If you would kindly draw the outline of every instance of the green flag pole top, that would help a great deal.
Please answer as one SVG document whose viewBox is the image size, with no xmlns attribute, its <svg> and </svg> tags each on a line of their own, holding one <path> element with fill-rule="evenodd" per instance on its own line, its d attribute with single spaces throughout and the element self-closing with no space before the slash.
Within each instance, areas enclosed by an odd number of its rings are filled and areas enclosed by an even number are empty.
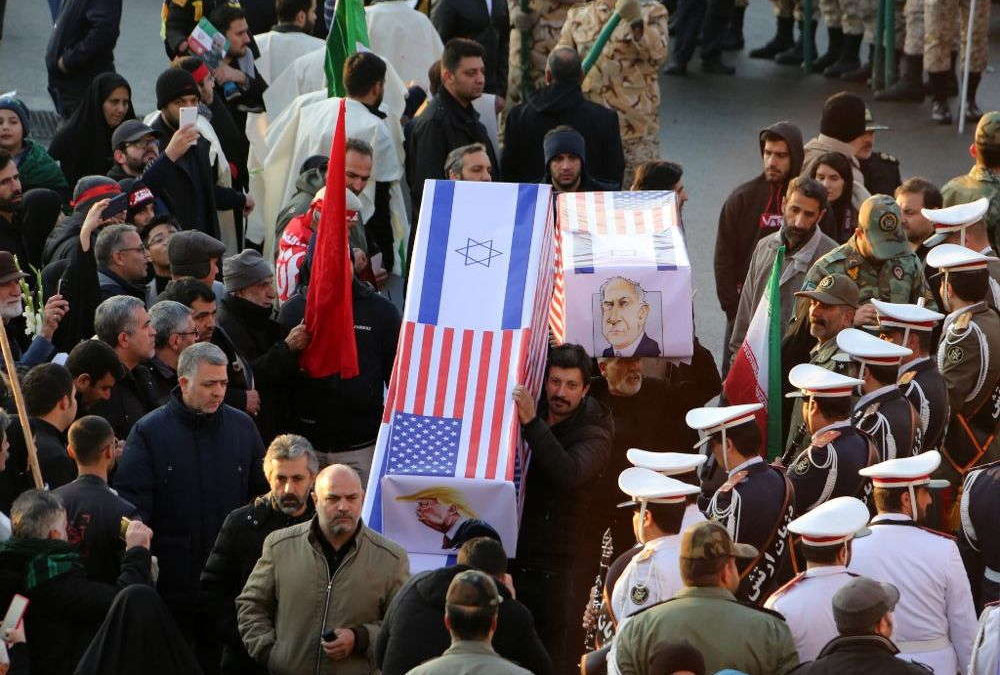
<svg viewBox="0 0 1000 675">
<path fill-rule="evenodd" d="M 369 46 L 364 6 L 361 0 L 338 0 L 334 12 L 334 19 L 328 35 L 325 64 L 328 97 L 344 97 L 346 93 L 343 83 L 343 67 L 348 57 L 358 51 L 358 45 Z"/>
<path fill-rule="evenodd" d="M 582 69 L 585 77 L 603 50 L 615 29 L 621 20 L 619 13 L 616 10 L 609 18 L 606 24 L 598 35 L 593 45 L 585 57 L 582 64 Z"/>
<path fill-rule="evenodd" d="M 769 301 L 767 360 L 768 365 L 767 380 L 768 384 L 767 419 L 767 454 L 770 461 L 781 455 L 783 442 L 782 435 L 782 403 L 781 333 L 782 329 L 781 314 L 780 279 L 786 247 L 781 245 L 778 250 L 770 274 L 766 290 Z"/>
</svg>

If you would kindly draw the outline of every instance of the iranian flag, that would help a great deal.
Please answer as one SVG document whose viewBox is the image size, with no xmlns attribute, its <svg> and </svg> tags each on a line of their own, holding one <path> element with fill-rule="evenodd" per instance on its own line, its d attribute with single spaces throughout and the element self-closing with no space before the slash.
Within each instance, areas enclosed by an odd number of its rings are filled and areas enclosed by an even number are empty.
<svg viewBox="0 0 1000 675">
<path fill-rule="evenodd" d="M 348 57 L 360 50 L 367 51 L 369 44 L 363 0 L 337 0 L 326 43 L 325 72 L 329 97 L 345 97 L 346 93 L 343 81 L 343 68 Z"/>
<path fill-rule="evenodd" d="M 779 284 L 785 249 L 783 245 L 778 250 L 764 291 L 751 320 L 743 343 L 733 359 L 722 390 L 728 405 L 761 403 L 766 406 L 757 413 L 757 421 L 760 428 L 769 460 L 779 456 L 782 448 L 781 417 L 782 394 L 781 371 L 781 314 Z"/>
</svg>

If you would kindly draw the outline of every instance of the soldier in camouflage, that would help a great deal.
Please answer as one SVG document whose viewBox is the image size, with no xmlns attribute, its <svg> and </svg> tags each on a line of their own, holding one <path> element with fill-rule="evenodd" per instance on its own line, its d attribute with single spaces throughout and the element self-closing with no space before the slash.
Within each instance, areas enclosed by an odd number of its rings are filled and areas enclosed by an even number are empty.
<svg viewBox="0 0 1000 675">
<path fill-rule="evenodd" d="M 990 202 L 986 216 L 986 220 L 990 241 L 994 250 L 1000 250 L 998 243 L 1000 239 L 1000 112 L 989 112 L 982 116 L 977 125 L 973 150 L 976 163 L 966 175 L 953 178 L 942 188 L 942 195 L 946 206 L 973 201 L 981 197 L 987 197 Z"/>
<path fill-rule="evenodd" d="M 956 43 L 961 44 L 963 53 L 959 62 L 964 64 L 964 51 L 967 46 L 966 39 L 970 0 L 926 0 L 924 17 L 925 37 L 923 53 L 924 67 L 928 75 L 928 88 L 932 98 L 932 119 L 939 124 L 952 124 L 952 116 L 948 102 L 949 94 L 949 82 L 952 71 L 952 49 Z M 966 120 L 971 123 L 978 122 L 982 114 L 976 102 L 977 90 L 988 61 L 988 36 L 991 1 L 976 0 L 970 54 L 970 67 L 966 114 Z"/>
<path fill-rule="evenodd" d="M 613 12 L 617 11 L 622 18 L 583 83 L 582 91 L 591 100 L 618 111 L 627 170 L 622 185 L 631 185 L 636 167 L 647 161 L 659 159 L 659 69 L 667 57 L 668 15 L 663 5 L 655 0 L 610 0 L 594 0 L 569 9 L 558 43 L 573 48 L 585 56 Z"/>
<path fill-rule="evenodd" d="M 923 297 L 928 308 L 937 309 L 930 289 L 924 276 L 921 261 L 910 248 L 901 223 L 900 210 L 892 198 L 886 195 L 875 195 L 865 200 L 860 209 L 857 228 L 854 235 L 844 244 L 832 250 L 816 261 L 805 280 L 802 290 L 809 291 L 815 289 L 823 278 L 832 274 L 845 274 L 858 285 L 860 306 L 855 316 L 854 326 L 871 325 L 876 321 L 876 311 L 870 300 L 875 297 L 889 302 L 915 304 Z"/>
<path fill-rule="evenodd" d="M 529 93 L 545 86 L 544 77 L 547 57 L 557 43 L 568 12 L 576 0 L 530 0 L 530 12 L 521 11 L 521 0 L 507 0 L 513 29 L 510 35 L 507 99 L 509 107 L 522 102 L 522 86 L 526 73 Z M 529 62 L 526 69 L 523 59 L 522 48 L 525 31 L 530 34 Z"/>
<path fill-rule="evenodd" d="M 852 376 L 856 369 L 853 363 L 838 347 L 835 338 L 840 331 L 853 325 L 855 311 L 858 305 L 859 295 L 857 286 L 847 275 L 835 274 L 822 279 L 815 290 L 796 292 L 796 296 L 809 303 L 808 315 L 810 335 L 818 341 L 810 352 L 809 363 L 846 376 Z M 789 435 L 785 451 L 786 465 L 804 449 L 811 435 L 803 418 L 801 398 L 794 402 L 789 429 Z"/>
</svg>

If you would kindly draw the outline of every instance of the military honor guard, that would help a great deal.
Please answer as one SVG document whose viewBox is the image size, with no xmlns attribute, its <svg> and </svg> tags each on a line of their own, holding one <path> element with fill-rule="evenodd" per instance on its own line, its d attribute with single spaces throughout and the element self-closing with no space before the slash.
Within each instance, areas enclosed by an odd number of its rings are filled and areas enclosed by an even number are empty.
<svg viewBox="0 0 1000 675">
<path fill-rule="evenodd" d="M 671 598 L 684 587 L 679 567 L 680 535 L 688 497 L 701 491 L 698 486 L 682 482 L 645 468 L 631 467 L 621 473 L 618 481 L 619 487 L 630 499 L 618 506 L 633 510 L 633 524 L 636 537 L 642 548 L 630 561 L 615 584 L 611 596 L 611 608 L 619 630 L 633 614 L 647 607 Z M 613 642 L 608 659 L 608 674 L 619 672 L 615 666 L 615 648 Z"/>
<path fill-rule="evenodd" d="M 994 462 L 973 470 L 966 474 L 961 491 L 960 512 L 959 546 L 963 553 L 977 607 L 1000 601 L 1000 538 L 995 536 L 997 524 L 1000 520 L 1000 462 Z"/>
<path fill-rule="evenodd" d="M 941 276 L 941 297 L 949 313 L 945 318 L 937 355 L 938 366 L 947 386 L 952 418 L 943 446 L 944 460 L 942 475 L 956 485 L 969 470 L 980 464 L 1000 459 L 997 440 L 997 430 L 1000 419 L 1000 315 L 987 304 L 989 277 L 988 264 L 998 259 L 955 244 L 941 244 L 928 253 L 927 264 L 938 269 Z"/>
<path fill-rule="evenodd" d="M 893 639 L 900 651 L 899 657 L 927 665 L 936 673 L 966 673 L 976 630 L 976 619 L 969 583 L 954 537 L 919 526 L 932 499 L 929 489 L 945 485 L 945 481 L 932 481 L 931 476 L 939 467 L 942 458 L 937 451 L 929 451 L 916 456 L 893 459 L 864 469 L 860 472 L 872 480 L 877 514 L 870 522 L 871 535 L 854 541 L 850 570 L 867 577 L 894 585 L 900 590 L 900 600 L 895 609 Z"/>
<path fill-rule="evenodd" d="M 870 513 L 863 501 L 845 495 L 831 500 L 790 522 L 789 529 L 798 538 L 799 548 L 806 562 L 807 568 L 770 596 L 763 606 L 783 614 L 792 634 L 800 661 L 813 661 L 826 644 L 838 635 L 830 598 L 843 586 L 858 575 L 847 570 L 853 537 L 868 534 L 866 526 Z"/>
<path fill-rule="evenodd" d="M 868 481 L 859 475 L 859 470 L 878 461 L 878 452 L 871 440 L 865 433 L 852 426 L 850 419 L 853 393 L 857 387 L 863 384 L 862 380 L 842 375 L 813 364 L 798 364 L 789 373 L 789 382 L 799 390 L 786 396 L 803 398 L 803 418 L 811 434 L 811 444 L 789 463 L 786 475 L 795 490 L 795 511 L 800 517 L 831 499 L 843 496 L 865 498 Z"/>
<path fill-rule="evenodd" d="M 707 446 L 718 466 L 726 472 L 727 480 L 711 496 L 705 509 L 706 517 L 724 526 L 734 541 L 755 547 L 759 554 L 752 560 L 743 562 L 740 568 L 741 582 L 736 597 L 760 604 L 782 579 L 789 576 L 787 525 L 794 516 L 794 496 L 791 484 L 782 473 L 765 462 L 761 456 L 762 441 L 755 414 L 764 407 L 760 404 L 745 404 L 722 407 L 693 409 L 685 416 L 688 426 L 702 433 L 703 437 L 696 447 Z"/>
<path fill-rule="evenodd" d="M 903 395 L 897 384 L 899 364 L 903 358 L 912 354 L 911 350 L 884 340 L 858 329 L 852 328 L 841 331 L 837 337 L 838 346 L 854 360 L 860 364 L 858 377 L 863 380 L 862 396 L 855 404 L 851 419 L 853 425 L 870 436 L 879 452 L 879 460 L 911 456 L 919 436 L 919 421 L 916 411 Z"/>
<path fill-rule="evenodd" d="M 921 209 L 921 214 L 935 225 L 935 234 L 924 241 L 924 247 L 929 248 L 945 243 L 956 244 L 988 256 L 994 256 L 985 218 L 989 208 L 990 201 L 984 197 L 977 200 L 936 209 Z M 987 300 L 991 307 L 1000 309 L 1000 261 L 993 261 L 987 266 L 990 273 L 989 291 Z"/>
<path fill-rule="evenodd" d="M 931 358 L 932 340 L 934 328 L 944 315 L 920 305 L 890 303 L 872 299 L 879 316 L 878 330 L 882 339 L 910 349 L 911 355 L 903 358 L 899 370 L 898 382 L 903 394 L 917 412 L 920 424 L 920 436 L 919 451 L 936 450 L 940 448 L 950 416 L 947 386 L 937 366 L 936 360 Z"/>
</svg>

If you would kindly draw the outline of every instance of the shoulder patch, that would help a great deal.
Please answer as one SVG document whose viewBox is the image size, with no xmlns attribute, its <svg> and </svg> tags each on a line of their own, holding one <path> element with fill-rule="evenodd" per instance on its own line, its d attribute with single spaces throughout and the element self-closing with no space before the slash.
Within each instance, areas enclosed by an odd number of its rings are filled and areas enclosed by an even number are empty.
<svg viewBox="0 0 1000 675">
<path fill-rule="evenodd" d="M 927 527 L 918 525 L 917 527 L 922 530 L 941 537 L 954 541 L 956 541 L 956 536 L 943 532 Z"/>
<path fill-rule="evenodd" d="M 959 364 L 965 359 L 965 351 L 961 346 L 955 345 L 947 348 L 946 357 L 949 363 Z"/>
<path fill-rule="evenodd" d="M 899 160 L 894 156 L 890 154 L 883 152 L 878 152 L 880 158 L 890 163 L 899 164 Z"/>
<path fill-rule="evenodd" d="M 729 492 L 737 485 L 747 478 L 748 473 L 745 469 L 736 473 L 727 480 L 723 485 L 718 488 L 718 492 Z"/>
<path fill-rule="evenodd" d="M 831 430 L 826 432 L 816 439 L 814 445 L 819 446 L 824 446 L 834 441 L 841 436 L 841 432 L 837 430 Z"/>
<path fill-rule="evenodd" d="M 955 318 L 949 327 L 949 332 L 953 329 L 960 330 L 966 329 L 971 321 L 972 317 L 972 312 L 966 312 Z"/>
<path fill-rule="evenodd" d="M 898 384 L 903 385 L 909 384 L 913 380 L 916 375 L 915 371 L 911 370 L 904 373 L 899 379 Z"/>
</svg>

